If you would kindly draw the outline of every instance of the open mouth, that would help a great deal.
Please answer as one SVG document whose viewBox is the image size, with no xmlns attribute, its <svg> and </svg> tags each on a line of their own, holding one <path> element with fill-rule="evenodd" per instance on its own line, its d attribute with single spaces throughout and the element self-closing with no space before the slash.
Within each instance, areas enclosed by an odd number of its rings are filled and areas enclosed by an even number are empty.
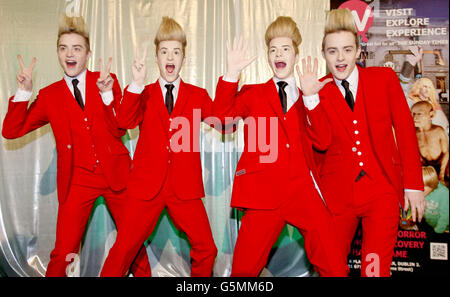
<svg viewBox="0 0 450 297">
<path fill-rule="evenodd" d="M 175 69 L 175 65 L 171 64 L 167 64 L 166 67 L 166 71 L 170 74 L 172 74 L 173 73 Z"/>
<path fill-rule="evenodd" d="M 346 64 L 338 64 L 340 65 L 336 65 L 336 67 L 337 71 L 342 72 L 344 72 L 346 70 L 347 66 Z"/>
<path fill-rule="evenodd" d="M 284 62 L 277 62 L 276 61 L 275 66 L 277 69 L 282 69 L 286 67 L 286 63 Z"/>
<path fill-rule="evenodd" d="M 77 64 L 77 62 L 75 61 L 66 61 L 66 64 L 68 68 L 75 68 Z"/>
</svg>

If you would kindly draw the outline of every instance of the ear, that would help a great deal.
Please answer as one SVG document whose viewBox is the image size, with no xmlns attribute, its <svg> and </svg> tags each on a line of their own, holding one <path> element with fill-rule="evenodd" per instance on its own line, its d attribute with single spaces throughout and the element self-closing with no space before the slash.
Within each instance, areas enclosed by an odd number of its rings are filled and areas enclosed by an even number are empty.
<svg viewBox="0 0 450 297">
<path fill-rule="evenodd" d="M 295 56 L 295 64 L 298 64 L 300 60 L 300 57 L 298 52 Z"/>
<path fill-rule="evenodd" d="M 326 59 L 325 56 L 325 52 L 323 51 L 321 51 L 322 56 L 325 60 Z"/>
<path fill-rule="evenodd" d="M 435 116 L 436 112 L 435 110 L 431 110 L 430 113 L 430 117 L 433 118 Z"/>
<path fill-rule="evenodd" d="M 90 50 L 87 54 L 87 58 L 89 61 L 90 57 L 91 59 L 92 53 Z"/>
</svg>

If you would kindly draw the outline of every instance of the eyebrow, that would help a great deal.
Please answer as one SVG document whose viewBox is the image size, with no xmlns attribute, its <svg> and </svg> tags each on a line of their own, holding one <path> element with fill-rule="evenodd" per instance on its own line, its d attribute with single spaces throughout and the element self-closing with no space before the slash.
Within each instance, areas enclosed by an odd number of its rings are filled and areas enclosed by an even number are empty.
<svg viewBox="0 0 450 297">
<path fill-rule="evenodd" d="M 281 48 L 285 47 L 289 47 L 290 49 L 291 45 L 282 45 L 278 47 L 283 47 Z M 270 48 L 277 48 L 277 46 L 270 46 Z"/>
<path fill-rule="evenodd" d="M 75 44 L 77 45 L 73 45 L 73 47 L 83 47 L 83 45 Z M 64 44 L 59 44 L 58 47 L 59 47 L 63 46 L 68 47 L 68 45 Z"/>
<path fill-rule="evenodd" d="M 161 47 L 160 50 L 166 49 L 166 50 L 169 48 L 165 47 Z M 181 48 L 177 48 L 179 47 L 175 48 L 173 49 L 175 50 L 181 50 Z"/>
</svg>

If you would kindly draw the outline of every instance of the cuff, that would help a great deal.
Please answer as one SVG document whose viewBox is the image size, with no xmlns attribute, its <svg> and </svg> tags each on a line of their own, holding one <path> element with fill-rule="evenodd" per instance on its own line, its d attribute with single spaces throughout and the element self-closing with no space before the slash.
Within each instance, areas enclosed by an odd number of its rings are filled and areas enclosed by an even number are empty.
<svg viewBox="0 0 450 297">
<path fill-rule="evenodd" d="M 231 83 L 237 83 L 238 81 L 238 79 L 235 79 L 229 78 L 224 75 L 222 78 L 223 81 Z"/>
<path fill-rule="evenodd" d="M 140 86 L 133 82 L 128 86 L 127 91 L 135 94 L 141 94 L 143 91 L 145 87 L 144 86 Z"/>
<path fill-rule="evenodd" d="M 100 92 L 100 94 L 102 98 L 103 103 L 107 106 L 109 106 L 113 100 L 114 99 L 112 90 L 108 91 L 104 93 Z"/>
<path fill-rule="evenodd" d="M 313 94 L 315 95 L 306 96 L 302 95 L 304 104 L 308 109 L 309 110 L 313 110 L 320 102 L 319 95 L 317 94 Z"/>
<path fill-rule="evenodd" d="M 420 190 L 409 189 L 404 189 L 405 194 L 407 192 L 424 192 Z"/>
<path fill-rule="evenodd" d="M 32 95 L 32 92 L 20 89 L 17 89 L 16 93 L 12 101 L 13 102 L 24 102 L 29 101 Z"/>
</svg>

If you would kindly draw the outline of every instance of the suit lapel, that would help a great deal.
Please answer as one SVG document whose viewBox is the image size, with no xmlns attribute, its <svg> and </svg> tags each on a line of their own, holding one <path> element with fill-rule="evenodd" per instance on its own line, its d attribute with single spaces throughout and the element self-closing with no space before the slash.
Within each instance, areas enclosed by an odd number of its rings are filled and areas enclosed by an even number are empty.
<svg viewBox="0 0 450 297">
<path fill-rule="evenodd" d="M 180 116 L 182 113 L 186 104 L 187 100 L 187 87 L 185 83 L 180 78 L 180 83 L 177 97 L 176 101 L 174 105 L 174 109 L 172 111 L 172 115 L 173 117 Z"/>
<path fill-rule="evenodd" d="M 266 94 L 269 100 L 269 102 L 278 118 L 283 119 L 284 115 L 282 108 L 277 90 L 277 88 L 272 78 L 264 85 L 265 89 L 264 94 Z"/>
<path fill-rule="evenodd" d="M 99 95 L 99 90 L 96 84 L 96 81 L 94 76 L 93 73 L 87 70 L 86 76 L 85 87 L 85 105 L 84 110 L 85 110 L 88 121 L 89 124 L 92 125 L 94 106 L 98 104 L 99 103 L 97 99 Z"/>
<path fill-rule="evenodd" d="M 277 88 L 272 78 L 269 81 L 265 83 L 263 96 L 267 97 L 272 108 L 278 118 L 279 121 L 278 121 L 285 132 L 286 135 L 288 135 L 283 119 L 284 119 L 285 115 L 282 108 L 279 95 L 278 96 Z"/>
<path fill-rule="evenodd" d="M 167 109 L 165 105 L 163 96 L 159 82 L 160 81 L 157 81 L 153 84 L 152 84 L 149 90 L 149 99 L 150 107 L 148 108 L 154 108 L 157 112 L 161 122 L 165 130 L 168 130 L 169 115 Z"/>
<path fill-rule="evenodd" d="M 329 104 L 331 108 L 336 114 L 337 117 L 341 122 L 349 136 L 352 137 L 353 129 L 351 125 L 352 121 L 348 119 L 353 118 L 352 112 L 348 106 L 341 92 L 338 87 L 334 80 L 329 83 L 327 85 L 329 96 Z M 329 74 L 324 78 L 333 78 L 331 74 Z"/>
<path fill-rule="evenodd" d="M 379 101 L 377 98 L 373 98 L 371 97 L 378 93 L 370 91 L 374 85 L 374 81 L 367 77 L 366 72 L 362 69 L 358 67 L 359 73 L 358 97 L 358 98 L 364 100 L 364 110 L 367 120 L 367 124 L 369 132 L 369 136 L 373 134 L 371 130 L 371 122 L 375 123 L 378 121 L 374 118 L 371 117 L 377 115 L 376 111 L 378 107 Z"/>
</svg>

